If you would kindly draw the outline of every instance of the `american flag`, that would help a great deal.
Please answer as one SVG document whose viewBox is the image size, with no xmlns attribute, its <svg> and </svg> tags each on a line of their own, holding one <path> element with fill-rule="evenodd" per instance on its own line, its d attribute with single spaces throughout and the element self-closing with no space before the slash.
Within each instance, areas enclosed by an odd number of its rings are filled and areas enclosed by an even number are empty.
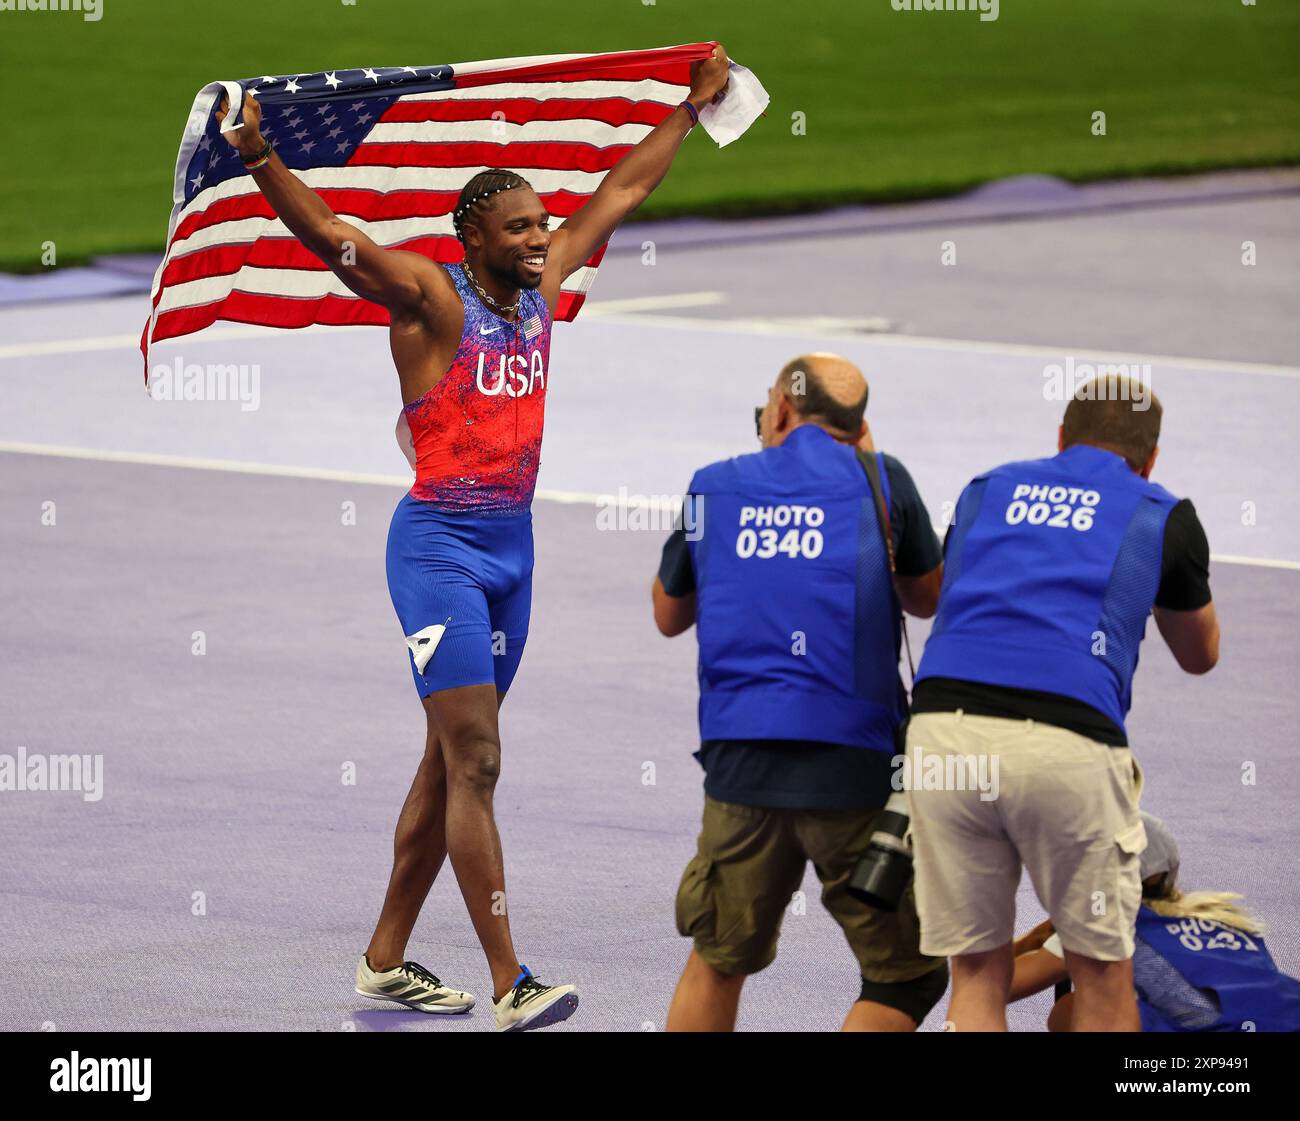
<svg viewBox="0 0 1300 1121">
<path fill-rule="evenodd" d="M 522 330 L 526 341 L 531 341 L 541 334 L 544 326 L 538 314 L 535 313 L 522 323 Z"/>
<path fill-rule="evenodd" d="M 558 226 L 590 197 L 606 173 L 688 95 L 690 63 L 710 56 L 716 42 L 600 55 L 539 56 L 450 65 L 363 68 L 210 83 L 197 95 L 180 145 L 165 254 L 153 282 L 151 311 L 141 342 L 148 384 L 150 346 L 225 320 L 286 328 L 320 324 L 388 324 L 387 310 L 356 296 L 286 230 L 221 132 L 213 111 L 223 95 L 240 107 L 243 90 L 253 90 L 262 109 L 262 129 L 283 161 L 337 213 L 382 246 L 416 251 L 443 263 L 464 258 L 450 218 L 461 187 L 476 173 L 494 165 L 518 171 L 534 186 Z M 573 320 L 593 283 L 605 246 L 563 283 L 556 319 Z"/>
</svg>

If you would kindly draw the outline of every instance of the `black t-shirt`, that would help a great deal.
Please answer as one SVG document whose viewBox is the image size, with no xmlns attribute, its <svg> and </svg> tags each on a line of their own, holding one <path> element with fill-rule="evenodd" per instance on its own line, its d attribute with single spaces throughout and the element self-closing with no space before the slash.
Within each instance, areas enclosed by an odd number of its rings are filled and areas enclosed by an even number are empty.
<svg viewBox="0 0 1300 1121">
<path fill-rule="evenodd" d="M 1091 739 L 1114 746 L 1128 746 L 1123 730 L 1099 710 L 1077 699 L 1053 693 L 989 685 L 959 679 L 935 677 L 922 680 L 913 689 L 912 713 L 961 711 L 971 714 L 1016 719 L 1030 719 L 1074 731 Z M 1160 581 L 1154 605 L 1171 610 L 1184 611 L 1196 610 L 1211 602 L 1208 540 L 1191 501 L 1183 498 L 1171 510 L 1165 527 Z"/>
<path fill-rule="evenodd" d="M 705 791 L 716 800 L 758 807 L 811 809 L 874 809 L 883 806 L 890 792 L 890 753 L 856 746 L 809 741 L 771 740 L 753 741 L 706 740 L 696 755 L 705 771 Z M 895 457 L 883 455 L 890 494 L 890 526 L 897 574 L 906 577 L 922 576 L 934 570 L 942 561 L 942 550 L 924 504 L 908 471 Z M 696 585 L 684 529 L 676 529 L 665 543 L 658 575 L 667 595 L 679 598 L 695 593 Z"/>
</svg>

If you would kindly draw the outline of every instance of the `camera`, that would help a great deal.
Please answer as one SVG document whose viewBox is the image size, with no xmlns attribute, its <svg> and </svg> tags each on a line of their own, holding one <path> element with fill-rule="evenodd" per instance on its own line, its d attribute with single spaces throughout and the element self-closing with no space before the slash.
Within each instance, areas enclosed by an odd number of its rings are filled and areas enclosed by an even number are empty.
<svg viewBox="0 0 1300 1121">
<path fill-rule="evenodd" d="M 846 888 L 855 899 L 887 912 L 896 911 L 912 874 L 912 849 L 907 835 L 910 823 L 905 792 L 895 791 L 891 795 L 881 813 L 866 850 L 859 859 Z"/>
</svg>

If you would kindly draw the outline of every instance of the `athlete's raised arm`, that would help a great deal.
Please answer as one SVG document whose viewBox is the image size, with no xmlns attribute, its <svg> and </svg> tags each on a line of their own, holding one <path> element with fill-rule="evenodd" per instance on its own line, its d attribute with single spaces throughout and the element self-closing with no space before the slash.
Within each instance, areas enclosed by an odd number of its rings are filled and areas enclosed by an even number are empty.
<svg viewBox="0 0 1300 1121">
<path fill-rule="evenodd" d="M 441 301 L 455 299 L 439 268 L 419 253 L 383 249 L 358 229 L 334 215 L 323 199 L 289 170 L 272 149 L 267 160 L 249 172 L 285 226 L 356 294 L 403 315 L 432 312 Z M 244 93 L 244 124 L 238 129 L 224 134 L 246 163 L 263 155 L 270 147 L 260 131 L 261 110 L 254 96 Z M 230 105 L 224 97 L 216 114 L 223 121 Z"/>
<path fill-rule="evenodd" d="M 687 99 L 696 112 L 679 107 L 642 139 L 604 178 L 588 202 L 566 220 L 551 237 L 547 274 L 541 290 L 553 310 L 562 280 L 582 267 L 599 246 L 606 241 L 620 222 L 639 207 L 666 175 L 682 141 L 698 117 L 698 112 L 723 91 L 727 83 L 729 60 L 721 44 L 714 49 L 712 58 L 691 64 L 691 91 Z"/>
</svg>

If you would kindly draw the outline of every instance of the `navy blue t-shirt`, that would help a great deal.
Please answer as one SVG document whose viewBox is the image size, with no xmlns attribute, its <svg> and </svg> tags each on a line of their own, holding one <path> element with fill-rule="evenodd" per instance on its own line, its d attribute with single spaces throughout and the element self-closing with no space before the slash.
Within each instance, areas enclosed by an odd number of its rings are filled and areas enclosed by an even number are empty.
<svg viewBox="0 0 1300 1121">
<path fill-rule="evenodd" d="M 719 801 L 757 807 L 807 809 L 872 809 L 882 807 L 891 792 L 891 756 L 884 752 L 853 746 L 811 741 L 765 740 L 750 741 L 712 740 L 703 742 L 696 756 L 705 771 L 705 792 Z M 895 457 L 883 455 L 890 494 L 890 522 L 897 574 L 904 577 L 922 576 L 934 570 L 942 561 L 942 550 L 924 504 L 908 471 Z M 672 533 L 664 547 L 658 575 L 667 595 L 680 598 L 694 593 L 696 585 L 684 529 Z"/>
</svg>

